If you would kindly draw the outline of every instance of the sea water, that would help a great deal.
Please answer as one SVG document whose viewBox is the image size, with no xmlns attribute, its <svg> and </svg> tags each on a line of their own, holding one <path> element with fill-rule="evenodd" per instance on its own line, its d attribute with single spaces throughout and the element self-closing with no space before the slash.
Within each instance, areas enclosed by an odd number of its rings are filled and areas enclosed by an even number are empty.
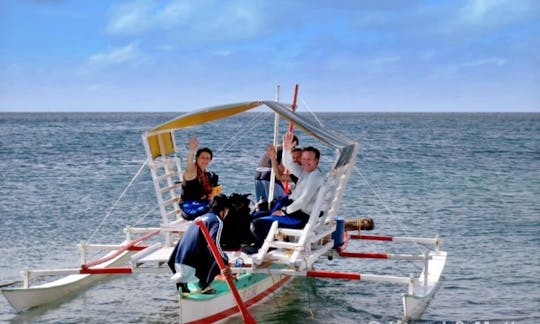
<svg viewBox="0 0 540 324">
<path fill-rule="evenodd" d="M 421 113 L 319 113 L 313 121 L 357 140 L 362 147 L 339 213 L 343 217 L 373 216 L 376 226 L 373 233 L 400 236 L 440 236 L 448 258 L 440 288 L 420 323 L 540 323 L 540 114 L 499 113 L 495 114 Z M 19 271 L 25 268 L 61 268 L 78 267 L 80 259 L 76 244 L 83 240 L 95 243 L 119 243 L 123 238 L 122 230 L 125 225 L 154 226 L 161 222 L 149 172 L 145 167 L 134 180 L 145 160 L 141 133 L 177 115 L 169 113 L 0 113 L 0 285 L 20 280 Z M 102 282 L 65 301 L 18 314 L 0 296 L 0 321 L 38 323 L 178 323 L 178 309 L 174 287 L 167 274 L 122 275 Z M 251 310 L 260 323 L 398 323 L 402 312 L 400 295 L 407 287 L 372 282 L 297 278 L 269 301 Z M 184 157 L 189 136 L 199 136 L 202 145 L 211 147 L 216 155 L 210 167 L 218 173 L 225 192 L 254 193 L 253 174 L 259 158 L 271 140 L 272 114 L 255 112 L 180 132 L 176 139 Z M 420 271 L 418 265 L 402 261 L 323 259 L 317 267 L 323 269 L 409 276 Z M 419 246 L 355 241 L 349 244 L 349 251 L 420 253 Z M 298 131 L 301 146 L 315 145 L 322 150 L 321 169 L 326 172 L 333 161 L 333 151 Z M 242 322 L 238 317 L 230 323 Z"/>
</svg>

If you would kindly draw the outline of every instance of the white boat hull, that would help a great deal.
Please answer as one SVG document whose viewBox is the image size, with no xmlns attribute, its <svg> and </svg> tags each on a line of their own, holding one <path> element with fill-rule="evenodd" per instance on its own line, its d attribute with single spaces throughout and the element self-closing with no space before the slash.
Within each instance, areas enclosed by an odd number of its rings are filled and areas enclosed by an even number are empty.
<svg viewBox="0 0 540 324">
<path fill-rule="evenodd" d="M 436 291 L 440 282 L 440 277 L 444 268 L 447 254 L 445 251 L 438 251 L 429 253 L 431 258 L 428 262 L 428 267 L 427 282 L 425 283 L 425 276 L 424 276 L 426 269 L 423 270 L 420 276 L 416 281 L 414 290 L 412 294 L 411 293 L 403 294 L 404 321 L 415 320 L 420 319 Z"/>
<path fill-rule="evenodd" d="M 54 281 L 45 284 L 33 286 L 26 288 L 22 287 L 14 288 L 8 287 L 1 290 L 3 294 L 13 308 L 18 312 L 30 309 L 31 308 L 55 302 L 67 297 L 75 294 L 88 287 L 95 282 L 104 279 L 108 274 L 93 275 L 87 274 L 80 274 L 76 275 L 70 275 Z M 127 251 L 115 258 L 95 268 L 105 268 L 120 265 L 126 262 L 133 252 Z"/>
</svg>

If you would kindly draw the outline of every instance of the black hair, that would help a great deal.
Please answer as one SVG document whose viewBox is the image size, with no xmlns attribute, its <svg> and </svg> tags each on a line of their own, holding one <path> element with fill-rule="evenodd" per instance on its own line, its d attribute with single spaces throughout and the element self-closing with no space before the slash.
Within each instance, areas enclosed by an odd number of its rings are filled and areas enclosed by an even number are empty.
<svg viewBox="0 0 540 324">
<path fill-rule="evenodd" d="M 316 148 L 312 146 L 307 146 L 302 149 L 302 151 L 305 151 L 314 152 L 318 161 L 320 158 L 320 151 Z"/>
<path fill-rule="evenodd" d="M 203 148 L 202 148 L 198 150 L 197 151 L 195 157 L 197 158 L 199 157 L 201 153 L 205 152 L 209 154 L 212 161 L 213 157 L 213 154 L 211 150 L 209 148 L 205 147 Z"/>
<path fill-rule="evenodd" d="M 373 230 L 374 228 L 374 222 L 372 218 L 367 218 L 365 219 L 368 224 L 366 227 L 360 229 L 365 230 Z"/>
<path fill-rule="evenodd" d="M 219 194 L 214 197 L 210 205 L 210 208 L 214 214 L 219 215 L 220 212 L 226 209 L 229 209 L 231 206 L 229 199 L 225 194 Z"/>
</svg>

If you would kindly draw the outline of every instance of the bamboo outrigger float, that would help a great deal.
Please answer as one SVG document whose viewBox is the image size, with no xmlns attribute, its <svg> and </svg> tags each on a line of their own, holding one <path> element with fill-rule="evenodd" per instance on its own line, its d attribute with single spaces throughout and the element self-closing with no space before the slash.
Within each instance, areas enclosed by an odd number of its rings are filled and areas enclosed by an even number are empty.
<svg viewBox="0 0 540 324">
<path fill-rule="evenodd" d="M 239 251 L 228 251 L 231 271 L 237 275 L 237 279 L 232 287 L 228 278 L 217 278 L 212 284 L 217 294 L 209 295 L 197 293 L 195 284 L 189 288 L 195 292 L 188 295 L 179 294 L 180 323 L 197 323 L 216 322 L 241 313 L 246 322 L 251 322 L 247 308 L 264 301 L 296 276 L 375 281 L 407 285 L 407 290 L 403 294 L 403 320 L 419 319 L 436 291 L 446 260 L 446 252 L 439 250 L 440 241 L 437 237 L 429 239 L 420 238 L 364 235 L 348 235 L 343 230 L 343 222 L 336 217 L 344 192 L 359 150 L 359 143 L 319 126 L 291 110 L 291 106 L 275 101 L 252 101 L 213 107 L 186 114 L 156 127 L 144 133 L 143 139 L 161 215 L 160 225 L 152 228 L 125 228 L 126 238 L 122 244 L 112 246 L 81 244 L 84 259 L 80 268 L 48 270 L 26 270 L 22 272 L 23 286 L 2 288 L 2 293 L 17 312 L 55 302 L 74 294 L 107 275 L 164 272 L 164 279 L 169 280 L 170 270 L 165 265 L 177 240 L 191 222 L 182 218 L 179 203 L 183 170 L 176 145 L 175 131 L 188 127 L 232 116 L 261 106 L 265 106 L 309 135 L 335 149 L 336 158 L 319 193 L 308 223 L 303 229 L 291 229 L 279 228 L 277 221 L 273 224 L 263 245 L 255 255 L 247 255 Z M 405 277 L 322 270 L 317 268 L 317 262 L 324 257 L 370 258 L 418 261 L 423 262 L 423 271 L 416 277 L 412 275 Z M 342 243 L 343 237 L 353 239 L 419 243 L 433 247 L 418 255 L 356 252 L 347 252 Z M 103 258 L 94 262 L 86 262 L 86 250 L 92 248 L 107 248 L 112 251 Z M 30 285 L 30 279 L 46 275 L 67 275 L 66 277 L 46 284 Z M 140 235 L 133 240 L 131 235 Z"/>
</svg>

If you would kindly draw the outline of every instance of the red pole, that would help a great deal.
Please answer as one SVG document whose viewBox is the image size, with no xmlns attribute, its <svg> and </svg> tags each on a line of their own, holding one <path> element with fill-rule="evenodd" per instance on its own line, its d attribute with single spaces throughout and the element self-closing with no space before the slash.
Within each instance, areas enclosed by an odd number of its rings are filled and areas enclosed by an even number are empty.
<svg viewBox="0 0 540 324">
<path fill-rule="evenodd" d="M 359 252 L 340 252 L 339 255 L 343 257 L 367 258 L 380 259 L 389 259 L 389 255 L 386 253 L 379 253 Z"/>
<path fill-rule="evenodd" d="M 345 272 L 323 271 L 318 271 L 315 270 L 311 271 L 307 271 L 306 276 L 311 277 L 326 278 L 347 279 L 357 280 L 361 280 L 361 274 L 357 273 L 349 272 Z"/>
<path fill-rule="evenodd" d="M 297 98 L 299 86 L 300 85 L 296 84 L 295 87 L 294 91 L 292 107 L 292 111 L 295 112 L 297 105 Z M 289 194 L 290 190 L 289 184 L 288 182 L 284 182 L 284 190 L 286 194 Z M 290 121 L 288 131 L 292 133 L 293 133 L 294 124 L 291 122 Z M 286 168 L 285 173 L 285 174 L 289 174 L 289 172 Z"/>
<path fill-rule="evenodd" d="M 372 240 L 383 241 L 393 241 L 393 237 L 391 236 L 370 235 L 357 235 L 353 234 L 349 236 L 352 239 Z"/>
<path fill-rule="evenodd" d="M 256 322 L 247 309 L 247 308 L 242 300 L 240 295 L 237 289 L 232 280 L 231 276 L 227 275 L 223 277 L 225 277 L 228 285 L 234 297 L 237 304 L 238 308 L 241 313 L 244 323 L 251 324 L 255 324 Z M 209 233 L 207 228 L 204 223 L 200 218 L 194 221 L 200 228 L 217 263 L 219 267 L 222 272 L 226 267 L 226 266 L 216 246 Z"/>
<path fill-rule="evenodd" d="M 81 275 L 82 274 L 129 274 L 133 273 L 133 271 L 131 267 L 111 267 L 107 268 L 98 268 L 94 269 L 86 268 L 80 270 Z"/>
</svg>

